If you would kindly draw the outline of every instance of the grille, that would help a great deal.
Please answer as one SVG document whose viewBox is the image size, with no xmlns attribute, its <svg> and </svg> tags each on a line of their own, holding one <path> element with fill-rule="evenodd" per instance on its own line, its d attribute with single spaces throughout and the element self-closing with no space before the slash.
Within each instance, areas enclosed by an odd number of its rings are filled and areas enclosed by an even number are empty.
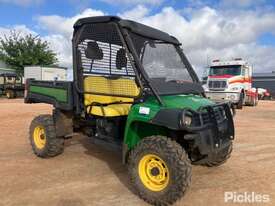
<svg viewBox="0 0 275 206">
<path fill-rule="evenodd" d="M 206 110 L 204 113 L 203 111 L 200 115 L 196 115 L 192 118 L 194 118 L 194 121 L 196 125 L 201 125 L 202 122 L 202 126 L 203 125 L 211 123 L 211 119 L 210 115 Z M 226 115 L 223 107 L 222 106 L 220 107 L 215 107 L 214 109 L 215 117 L 218 123 L 222 122 L 224 119 L 225 121 Z"/>
<path fill-rule="evenodd" d="M 222 122 L 226 117 L 225 112 L 223 108 L 224 107 L 215 107 L 214 110 L 215 117 L 217 121 L 218 122 Z M 207 124 L 211 122 L 211 119 L 208 112 L 204 112 L 206 113 L 202 113 L 202 118 L 203 124 Z"/>
<path fill-rule="evenodd" d="M 227 84 L 226 85 L 226 81 L 209 81 L 208 83 L 208 87 L 211 89 L 222 89 L 226 88 Z"/>
</svg>

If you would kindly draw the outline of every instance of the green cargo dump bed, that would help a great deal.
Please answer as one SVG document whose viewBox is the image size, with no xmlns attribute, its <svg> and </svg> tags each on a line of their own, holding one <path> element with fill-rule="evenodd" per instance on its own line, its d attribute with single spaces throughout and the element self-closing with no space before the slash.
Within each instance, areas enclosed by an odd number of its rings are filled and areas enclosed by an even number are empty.
<svg viewBox="0 0 275 206">
<path fill-rule="evenodd" d="M 25 99 L 25 103 L 46 103 L 51 104 L 55 107 L 64 110 L 72 110 L 73 108 L 73 82 L 67 81 L 41 81 L 30 79 L 29 78 L 26 82 Z"/>
</svg>

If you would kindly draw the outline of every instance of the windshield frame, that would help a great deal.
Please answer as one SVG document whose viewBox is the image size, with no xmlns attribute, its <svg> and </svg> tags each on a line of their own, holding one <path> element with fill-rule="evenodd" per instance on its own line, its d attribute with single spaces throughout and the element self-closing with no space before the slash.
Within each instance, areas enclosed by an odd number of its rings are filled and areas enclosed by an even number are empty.
<svg viewBox="0 0 275 206">
<path fill-rule="evenodd" d="M 133 64 L 135 64 L 136 75 L 140 82 L 141 84 L 141 79 L 143 79 L 144 84 L 148 86 L 152 93 L 156 98 L 160 105 L 164 105 L 160 97 L 161 95 L 152 84 L 152 82 L 147 73 L 145 70 L 137 51 L 130 34 L 131 31 L 118 25 L 120 36 L 121 34 L 123 44 L 127 45 L 126 47 L 126 51 L 128 55 L 133 57 Z M 179 44 L 174 44 L 170 42 L 167 42 L 160 40 L 159 41 L 169 44 L 172 44 L 175 48 L 181 60 L 186 67 L 186 68 L 192 79 L 194 84 L 199 84 L 200 82 L 198 77 L 183 51 Z M 136 34 L 143 37 L 151 39 L 149 38 L 151 37 L 146 37 L 139 34 Z M 171 95 L 175 95 L 175 91 L 174 93 L 171 93 Z M 205 96 L 203 92 L 202 94 L 204 96 Z M 157 39 L 153 39 L 151 40 L 155 40 Z M 139 85 L 142 86 L 143 88 L 143 85 Z"/>
</svg>

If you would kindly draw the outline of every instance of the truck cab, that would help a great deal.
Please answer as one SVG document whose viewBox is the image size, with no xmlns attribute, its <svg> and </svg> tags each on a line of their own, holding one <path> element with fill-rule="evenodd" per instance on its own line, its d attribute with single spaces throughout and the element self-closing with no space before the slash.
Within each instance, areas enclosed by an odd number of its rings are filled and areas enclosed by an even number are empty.
<svg viewBox="0 0 275 206">
<path fill-rule="evenodd" d="M 252 66 L 245 61 L 239 58 L 233 60 L 227 61 L 213 60 L 209 68 L 208 77 L 205 85 L 204 86 L 205 91 L 208 98 L 218 101 L 229 101 L 235 104 L 240 110 L 244 104 L 251 105 L 256 105 L 257 99 L 257 92 L 252 87 Z"/>
</svg>

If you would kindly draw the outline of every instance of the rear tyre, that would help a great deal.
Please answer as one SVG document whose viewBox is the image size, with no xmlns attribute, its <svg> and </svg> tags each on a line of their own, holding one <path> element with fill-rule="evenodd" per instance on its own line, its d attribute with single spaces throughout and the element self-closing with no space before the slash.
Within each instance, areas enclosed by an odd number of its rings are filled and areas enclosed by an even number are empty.
<svg viewBox="0 0 275 206">
<path fill-rule="evenodd" d="M 243 107 L 244 99 L 244 95 L 242 92 L 240 95 L 240 98 L 237 104 L 237 109 L 242 109 Z"/>
<path fill-rule="evenodd" d="M 32 148 L 34 153 L 38 156 L 44 158 L 53 157 L 58 155 L 62 153 L 64 149 L 64 138 L 57 138 L 56 136 L 56 132 L 54 123 L 53 119 L 51 115 L 40 115 L 33 119 L 33 120 L 30 126 L 29 133 L 29 137 Z"/>
<path fill-rule="evenodd" d="M 147 202 L 154 205 L 168 205 L 173 203 L 183 196 L 191 182 L 191 164 L 189 159 L 183 148 L 177 143 L 166 137 L 160 136 L 151 136 L 143 139 L 130 153 L 128 161 L 128 170 L 132 184 L 141 198 Z"/>
<path fill-rule="evenodd" d="M 6 96 L 8 99 L 12 99 L 15 98 L 15 92 L 11 90 L 7 90 L 6 92 Z"/>
<path fill-rule="evenodd" d="M 203 166 L 214 167 L 219 166 L 225 163 L 230 157 L 233 149 L 233 144 L 231 140 L 229 145 L 230 146 L 228 146 L 218 153 L 215 158 L 211 158 L 211 160 L 206 160 L 206 161 L 203 165 Z"/>
</svg>

